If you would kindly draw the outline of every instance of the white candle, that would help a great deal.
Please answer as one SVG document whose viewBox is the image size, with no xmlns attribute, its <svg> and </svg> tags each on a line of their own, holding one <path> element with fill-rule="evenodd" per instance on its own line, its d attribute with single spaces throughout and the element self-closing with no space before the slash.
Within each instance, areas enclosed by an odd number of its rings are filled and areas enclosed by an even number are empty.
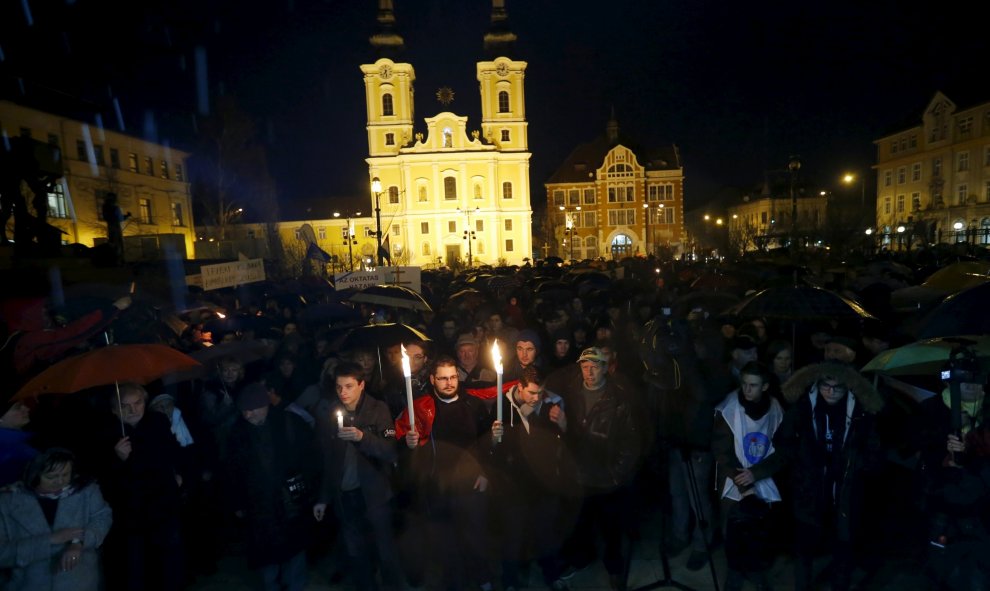
<svg viewBox="0 0 990 591">
<path fill-rule="evenodd" d="M 497 419 L 500 423 L 503 419 L 503 395 L 502 388 L 503 370 L 500 350 L 496 339 L 493 344 L 491 352 L 497 378 L 497 384 L 496 393 L 497 399 L 496 403 L 497 415 Z M 497 441 L 501 441 L 500 436 Z"/>
<path fill-rule="evenodd" d="M 336 415 L 337 419 L 338 429 L 342 429 L 344 426 L 344 420 L 342 411 L 337 411 Z"/>
<path fill-rule="evenodd" d="M 405 379 L 407 398 L 407 410 L 409 421 L 410 432 L 415 430 L 415 420 L 413 404 L 413 398 L 410 362 L 404 345 L 400 345 L 401 349 L 401 361 L 402 371 Z"/>
</svg>

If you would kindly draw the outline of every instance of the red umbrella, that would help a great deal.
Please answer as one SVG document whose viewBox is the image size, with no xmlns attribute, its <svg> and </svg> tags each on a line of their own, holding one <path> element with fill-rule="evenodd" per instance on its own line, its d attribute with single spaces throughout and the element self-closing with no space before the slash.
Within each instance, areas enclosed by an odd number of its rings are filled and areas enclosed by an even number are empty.
<svg viewBox="0 0 990 591">
<path fill-rule="evenodd" d="M 97 349 L 62 360 L 43 371 L 28 382 L 13 396 L 12 401 L 20 401 L 47 393 L 68 394 L 94 387 L 127 382 L 146 384 L 170 374 L 186 371 L 200 367 L 200 363 L 191 357 L 168 346 L 159 344 L 129 344 L 109 346 Z"/>
</svg>

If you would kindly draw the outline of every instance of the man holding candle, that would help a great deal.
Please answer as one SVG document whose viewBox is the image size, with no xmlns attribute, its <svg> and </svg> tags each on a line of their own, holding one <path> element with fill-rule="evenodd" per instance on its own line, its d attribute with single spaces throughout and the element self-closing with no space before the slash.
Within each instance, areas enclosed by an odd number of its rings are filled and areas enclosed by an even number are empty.
<svg viewBox="0 0 990 591">
<path fill-rule="evenodd" d="M 488 487 L 485 467 L 492 449 L 492 421 L 480 400 L 460 392 L 456 363 L 450 356 L 439 356 L 429 377 L 433 390 L 431 398 L 433 412 L 416 418 L 417 426 L 428 416 L 432 416 L 427 443 L 422 445 L 417 430 L 410 430 L 404 437 L 411 454 L 409 466 L 414 485 L 418 509 L 425 516 L 433 548 L 444 548 L 442 552 L 426 555 L 427 545 L 419 542 L 415 547 L 422 555 L 409 560 L 411 569 L 425 569 L 427 558 L 437 558 L 442 562 L 443 586 L 448 589 L 464 589 L 469 581 L 486 589 L 491 589 L 490 569 L 487 563 L 487 499 L 485 493 Z M 397 419 L 397 426 L 409 420 L 404 414 Z M 413 578 L 422 580 L 422 570 Z"/>
<path fill-rule="evenodd" d="M 391 467 L 397 456 L 394 425 L 385 403 L 364 394 L 365 385 L 363 369 L 358 365 L 350 362 L 338 365 L 334 377 L 339 404 L 332 405 L 330 412 L 332 418 L 320 438 L 324 453 L 323 477 L 313 514 L 317 521 L 323 521 L 328 504 L 332 507 L 341 524 L 341 533 L 349 558 L 356 586 L 360 589 L 376 589 L 372 556 L 378 555 L 385 589 L 405 589 L 405 582 L 392 529 L 392 507 Z M 368 531 L 376 546 L 370 548 Z"/>
</svg>

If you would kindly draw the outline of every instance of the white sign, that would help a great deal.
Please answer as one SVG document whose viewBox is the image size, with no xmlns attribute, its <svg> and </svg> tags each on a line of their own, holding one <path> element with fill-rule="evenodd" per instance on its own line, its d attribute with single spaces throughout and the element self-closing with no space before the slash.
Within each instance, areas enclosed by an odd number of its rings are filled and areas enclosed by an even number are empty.
<svg viewBox="0 0 990 591">
<path fill-rule="evenodd" d="M 336 290 L 342 290 L 350 288 L 359 289 L 381 284 L 398 285 L 419 292 L 421 291 L 421 268 L 412 266 L 403 266 L 399 267 L 385 267 L 370 271 L 359 271 L 335 274 L 334 279 Z"/>
<path fill-rule="evenodd" d="M 266 278 L 263 259 L 249 259 L 226 263 L 201 266 L 201 277 L 203 290 L 212 290 L 226 287 L 230 287 L 264 280 Z"/>
</svg>

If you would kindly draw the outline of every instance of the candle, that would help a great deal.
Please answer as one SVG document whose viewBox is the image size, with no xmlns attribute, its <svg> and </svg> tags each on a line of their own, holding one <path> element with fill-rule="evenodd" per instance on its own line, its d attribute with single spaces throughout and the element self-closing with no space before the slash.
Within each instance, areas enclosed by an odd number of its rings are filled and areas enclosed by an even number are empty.
<svg viewBox="0 0 990 591">
<path fill-rule="evenodd" d="M 503 370 L 500 350 L 496 339 L 493 344 L 491 352 L 497 378 L 497 383 L 496 394 L 497 398 L 496 403 L 497 415 L 497 419 L 500 423 L 503 419 L 503 395 L 502 388 Z M 500 442 L 502 438 L 498 437 L 496 441 Z"/>
<path fill-rule="evenodd" d="M 342 429 L 344 426 L 344 420 L 342 411 L 337 411 L 336 415 L 338 427 L 338 429 Z"/>
<path fill-rule="evenodd" d="M 415 431 L 415 420 L 413 404 L 413 398 L 410 362 L 404 345 L 401 345 L 401 361 L 402 371 L 405 379 L 407 399 L 407 410 L 408 414 L 410 431 Z"/>
</svg>

